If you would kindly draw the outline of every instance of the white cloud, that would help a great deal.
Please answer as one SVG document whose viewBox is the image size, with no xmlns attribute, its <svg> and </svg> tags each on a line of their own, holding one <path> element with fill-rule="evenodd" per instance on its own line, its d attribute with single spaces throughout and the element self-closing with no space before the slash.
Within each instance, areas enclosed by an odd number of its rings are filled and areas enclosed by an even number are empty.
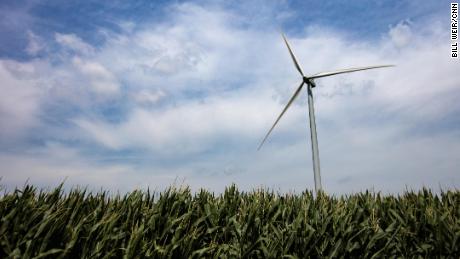
<svg viewBox="0 0 460 259">
<path fill-rule="evenodd" d="M 133 98 L 138 104 L 145 105 L 150 105 L 154 104 L 158 102 L 166 96 L 166 95 L 163 91 L 159 90 L 155 91 L 144 89 L 143 89 L 138 92 L 132 94 Z"/>
<path fill-rule="evenodd" d="M 137 108 L 133 110 L 127 120 L 120 123 L 113 124 L 100 121 L 89 120 L 82 118 L 78 119 L 74 122 L 89 134 L 90 138 L 107 148 L 120 149 L 141 148 L 164 154 L 192 154 L 213 148 L 219 142 L 223 139 L 237 136 L 240 141 L 258 138 L 258 133 L 265 129 L 264 118 L 271 117 L 283 107 L 271 100 L 270 96 L 265 92 L 256 92 L 250 91 L 222 97 L 210 97 L 203 101 L 190 101 L 184 102 L 177 106 L 173 106 L 158 110 L 149 110 L 142 108 Z"/>
<path fill-rule="evenodd" d="M 120 87 L 118 82 L 114 75 L 101 64 L 93 61 L 84 61 L 76 56 L 72 61 L 73 65 L 88 79 L 91 86 L 91 90 L 97 93 L 106 94 L 114 94 L 119 92 Z"/>
<path fill-rule="evenodd" d="M 39 112 L 40 98 L 43 93 L 40 88 L 40 82 L 36 78 L 36 66 L 32 63 L 26 64 L 8 60 L 0 60 L 0 89 L 1 93 L 0 104 L 0 142 L 9 141 L 23 135 L 27 129 L 39 123 L 37 116 Z"/>
<path fill-rule="evenodd" d="M 389 33 L 389 35 L 393 43 L 398 47 L 404 47 L 408 45 L 411 41 L 413 38 L 412 31 L 410 26 L 411 22 L 406 21 L 398 23 L 395 27 L 390 28 Z"/>
<path fill-rule="evenodd" d="M 46 49 L 46 45 L 43 39 L 31 31 L 27 31 L 28 43 L 28 44 L 25 50 L 28 54 L 34 56 Z"/>
<path fill-rule="evenodd" d="M 85 42 L 80 38 L 74 34 L 67 34 L 55 33 L 55 38 L 56 42 L 60 44 L 61 46 L 66 48 L 77 52 L 78 53 L 86 55 L 94 53 L 94 48 L 90 45 Z"/>
</svg>

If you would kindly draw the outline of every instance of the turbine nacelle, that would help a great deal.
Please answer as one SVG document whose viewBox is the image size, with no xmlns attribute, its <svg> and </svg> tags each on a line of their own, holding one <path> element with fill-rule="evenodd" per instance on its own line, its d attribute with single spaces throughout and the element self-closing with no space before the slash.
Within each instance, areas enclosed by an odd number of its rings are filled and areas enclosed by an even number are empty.
<svg viewBox="0 0 460 259">
<path fill-rule="evenodd" d="M 303 82 L 308 85 L 312 87 L 311 88 L 317 87 L 316 86 L 316 84 L 313 79 L 311 79 L 305 76 L 303 76 Z"/>
</svg>

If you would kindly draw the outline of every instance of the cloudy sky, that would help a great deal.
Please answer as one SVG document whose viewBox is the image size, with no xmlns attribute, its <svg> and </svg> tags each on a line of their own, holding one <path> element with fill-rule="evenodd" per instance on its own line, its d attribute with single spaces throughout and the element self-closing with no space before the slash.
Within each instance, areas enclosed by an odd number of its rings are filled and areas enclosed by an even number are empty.
<svg viewBox="0 0 460 259">
<path fill-rule="evenodd" d="M 460 61 L 450 59 L 450 3 L 442 1 L 390 0 L 324 1 L 91 1 L 28 0 L 30 1 L 0 1 L 0 185 L 10 190 L 27 182 L 41 187 L 54 186 L 65 180 L 65 185 L 124 192 L 139 188 L 162 189 L 171 184 L 188 184 L 195 190 L 203 188 L 219 192 L 232 182 L 245 190 L 262 187 L 284 192 L 314 189 L 309 133 L 306 90 L 282 119 L 261 151 L 257 151 L 258 145 L 298 85 L 300 79 L 280 35 L 284 30 L 306 74 L 349 67 L 394 63 L 396 67 L 352 73 L 318 80 L 314 93 L 323 186 L 328 193 L 348 194 L 367 189 L 389 193 L 396 193 L 425 186 L 435 190 L 460 188 Z"/>
</svg>

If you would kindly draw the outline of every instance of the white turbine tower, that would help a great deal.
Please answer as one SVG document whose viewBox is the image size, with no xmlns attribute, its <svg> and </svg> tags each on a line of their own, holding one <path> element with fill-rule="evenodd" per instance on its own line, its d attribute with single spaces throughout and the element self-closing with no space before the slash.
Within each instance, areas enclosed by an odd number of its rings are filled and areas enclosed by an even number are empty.
<svg viewBox="0 0 460 259">
<path fill-rule="evenodd" d="M 259 151 L 276 125 L 289 107 L 296 98 L 305 84 L 307 85 L 308 97 L 309 118 L 310 126 L 312 149 L 312 154 L 314 177 L 315 187 L 315 191 L 317 192 L 322 190 L 321 183 L 320 168 L 319 153 L 316 129 L 313 100 L 312 90 L 315 86 L 314 79 L 335 75 L 344 73 L 348 73 L 358 71 L 378 68 L 389 67 L 394 65 L 387 65 L 373 66 L 354 68 L 345 69 L 328 72 L 323 72 L 315 74 L 310 76 L 306 76 L 302 70 L 284 34 L 282 34 L 285 43 L 296 68 L 302 77 L 302 81 L 282 111 L 268 132 L 265 136 L 258 148 Z"/>
</svg>

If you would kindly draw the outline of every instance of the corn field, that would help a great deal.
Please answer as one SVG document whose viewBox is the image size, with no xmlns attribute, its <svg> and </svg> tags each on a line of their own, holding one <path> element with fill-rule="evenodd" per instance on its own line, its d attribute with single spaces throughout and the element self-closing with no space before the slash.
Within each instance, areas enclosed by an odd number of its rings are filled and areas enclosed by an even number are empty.
<svg viewBox="0 0 460 259">
<path fill-rule="evenodd" d="M 92 193 L 78 188 L 64 193 L 62 186 L 50 191 L 40 191 L 28 185 L 0 197 L 0 258 L 230 258 L 381 258 L 393 257 L 460 258 L 460 191 L 449 191 L 436 195 L 426 189 L 416 192 L 407 192 L 398 196 L 389 196 L 368 192 L 347 196 L 332 197 L 324 194 L 314 197 L 311 192 L 295 194 L 281 194 L 266 190 L 257 190 L 250 192 L 241 192 L 233 185 L 218 195 L 202 190 L 194 193 L 188 188 L 170 188 L 162 192 L 135 191 L 123 196 L 110 195 L 106 192 Z"/>
</svg>

